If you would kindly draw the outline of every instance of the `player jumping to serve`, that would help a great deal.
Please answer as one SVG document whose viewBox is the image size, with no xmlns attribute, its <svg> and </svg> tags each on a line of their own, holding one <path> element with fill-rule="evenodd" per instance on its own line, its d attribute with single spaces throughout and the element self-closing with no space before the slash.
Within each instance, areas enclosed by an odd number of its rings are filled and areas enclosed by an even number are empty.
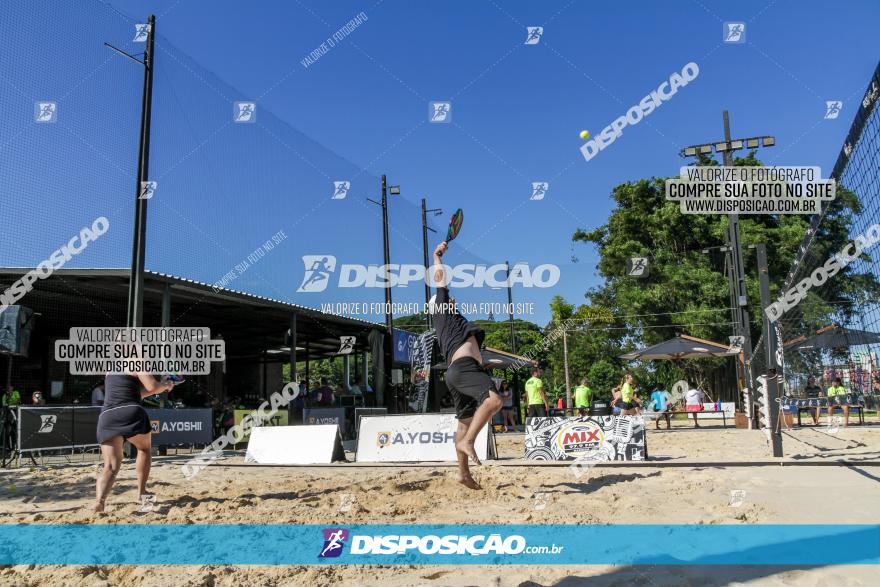
<svg viewBox="0 0 880 587">
<path fill-rule="evenodd" d="M 441 258 L 448 248 L 445 240 L 437 246 L 433 254 L 436 294 L 432 300 L 432 314 L 440 349 L 447 361 L 446 382 L 454 400 L 458 422 L 455 445 L 459 467 L 459 482 L 472 489 L 482 489 L 471 475 L 468 462 L 469 457 L 475 464 L 480 465 L 474 446 L 476 437 L 486 424 L 502 407 L 502 401 L 491 378 L 483 368 L 481 348 L 485 335 L 484 331 L 464 318 L 457 310 L 455 299 L 449 297 L 448 282 Z"/>
</svg>

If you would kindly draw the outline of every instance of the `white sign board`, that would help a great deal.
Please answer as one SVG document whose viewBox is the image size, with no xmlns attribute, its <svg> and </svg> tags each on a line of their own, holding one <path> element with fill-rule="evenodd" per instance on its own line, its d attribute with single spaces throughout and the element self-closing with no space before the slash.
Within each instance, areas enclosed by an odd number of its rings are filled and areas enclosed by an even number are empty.
<svg viewBox="0 0 880 587">
<path fill-rule="evenodd" d="M 454 445 L 454 441 L 458 423 L 454 414 L 414 414 L 394 416 L 363 416 L 361 420 L 358 441 L 357 462 L 412 462 L 435 461 L 457 461 Z M 478 457 L 482 460 L 487 459 L 488 447 L 488 425 L 476 436 L 475 447 Z"/>
<path fill-rule="evenodd" d="M 702 419 L 705 418 L 722 418 L 722 411 L 724 417 L 732 419 L 734 418 L 735 407 L 735 403 L 731 402 L 721 402 L 720 407 L 721 409 L 716 411 L 714 403 L 703 403 L 703 411 L 699 413 L 698 418 Z"/>
<path fill-rule="evenodd" d="M 293 426 L 253 427 L 244 460 L 260 464 L 324 464 L 333 462 L 334 452 L 339 453 L 341 446 L 336 425 L 312 425 L 310 426 Z M 339 443 L 339 451 L 335 450 Z"/>
</svg>

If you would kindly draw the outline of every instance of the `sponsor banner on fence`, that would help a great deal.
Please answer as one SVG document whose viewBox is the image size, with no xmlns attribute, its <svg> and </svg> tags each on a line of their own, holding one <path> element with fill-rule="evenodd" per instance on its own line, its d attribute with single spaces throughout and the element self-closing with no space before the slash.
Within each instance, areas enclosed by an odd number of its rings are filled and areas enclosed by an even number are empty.
<svg viewBox="0 0 880 587">
<path fill-rule="evenodd" d="M 254 419 L 254 428 L 261 426 L 287 426 L 289 423 L 289 412 L 285 409 L 280 409 L 270 418 L 263 422 L 258 422 Z M 244 410 L 234 410 L 234 425 L 238 427 L 244 417 L 253 413 L 253 410 L 242 409 Z M 241 442 L 247 442 L 250 436 L 250 431 L 244 431 Z"/>
<path fill-rule="evenodd" d="M 345 408 L 305 408 L 303 412 L 303 423 L 306 425 L 337 425 L 341 434 L 345 429 L 346 422 L 345 415 Z"/>
<path fill-rule="evenodd" d="M 213 410 L 204 408 L 200 409 L 159 409 L 145 408 L 151 423 L 152 434 L 151 439 L 153 446 L 180 444 L 210 444 L 213 440 L 212 428 L 213 416 Z"/>
<path fill-rule="evenodd" d="M 782 405 L 801 408 L 822 407 L 826 407 L 830 399 L 834 405 L 841 406 L 863 406 L 870 409 L 876 409 L 880 402 L 880 395 L 875 394 L 869 395 L 865 395 L 854 393 L 848 393 L 830 397 L 804 398 L 782 397 L 781 401 Z"/>
<path fill-rule="evenodd" d="M 464 524 L 356 525 L 238 524 L 0 524 L 0 564 L 79 565 L 177 565 L 298 565 L 503 564 L 632 565 L 637 567 L 647 565 L 805 565 L 880 564 L 880 526 L 871 524 L 784 524 L 638 524 L 538 525 L 513 524 L 473 525 Z M 645 568 L 646 573 L 658 573 L 658 569 Z"/>
<path fill-rule="evenodd" d="M 60 449 L 98 445 L 96 434 L 97 423 L 101 408 L 88 406 L 54 406 L 50 407 L 22 406 L 18 408 L 18 446 L 21 451 Z"/>
<path fill-rule="evenodd" d="M 358 441 L 357 462 L 411 462 L 434 461 L 457 461 L 454 445 L 457 422 L 454 414 L 419 414 L 415 415 L 378 416 L 362 416 Z M 478 456 L 481 460 L 487 458 L 488 446 L 488 426 L 477 435 L 475 447 Z"/>
<path fill-rule="evenodd" d="M 258 427 L 252 429 L 245 459 L 246 461 L 261 464 L 326 464 L 340 460 L 346 460 L 341 443 L 338 426 L 331 425 Z"/>
<path fill-rule="evenodd" d="M 619 460 L 636 461 L 645 460 L 647 456 L 644 423 L 642 416 L 585 416 L 581 417 L 565 417 L 531 418 L 527 419 L 525 438 L 525 459 L 564 461 L 570 460 L 615 461 Z"/>
</svg>

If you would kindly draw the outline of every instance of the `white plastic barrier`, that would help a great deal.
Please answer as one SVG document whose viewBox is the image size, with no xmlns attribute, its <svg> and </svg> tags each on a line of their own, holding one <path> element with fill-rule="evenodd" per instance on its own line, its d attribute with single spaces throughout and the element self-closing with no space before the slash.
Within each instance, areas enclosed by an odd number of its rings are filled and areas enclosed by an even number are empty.
<svg viewBox="0 0 880 587">
<path fill-rule="evenodd" d="M 294 426 L 256 427 L 252 429 L 245 458 L 247 462 L 262 464 L 325 464 L 345 459 L 337 425 Z"/>
</svg>

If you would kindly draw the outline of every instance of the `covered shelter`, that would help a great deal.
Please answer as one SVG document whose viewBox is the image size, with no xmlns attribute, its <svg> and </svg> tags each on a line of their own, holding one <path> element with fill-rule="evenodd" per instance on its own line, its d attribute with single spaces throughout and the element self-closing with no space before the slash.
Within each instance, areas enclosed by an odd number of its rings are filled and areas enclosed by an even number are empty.
<svg viewBox="0 0 880 587">
<path fill-rule="evenodd" d="M 226 361 L 214 363 L 211 374 L 192 378 L 196 392 L 205 398 L 223 401 L 231 397 L 261 401 L 282 387 L 282 364 L 289 364 L 292 379 L 308 381 L 310 362 L 340 356 L 340 336 L 354 337 L 354 348 L 343 358 L 347 378 L 350 359 L 353 363 L 353 381 L 359 374 L 368 380 L 367 365 L 372 365 L 374 382 L 378 383 L 376 354 L 381 355 L 386 326 L 365 320 L 337 315 L 275 299 L 217 287 L 183 277 L 147 271 L 144 292 L 144 326 L 209 327 L 213 338 L 223 338 L 226 350 Z M 37 313 L 27 356 L 10 357 L 10 379 L 14 386 L 25 391 L 40 389 L 53 401 L 88 403 L 87 395 L 100 377 L 70 376 L 67 363 L 54 361 L 54 340 L 67 338 L 71 327 L 124 327 L 126 323 L 129 269 L 57 269 L 49 278 L 35 281 L 33 289 L 17 302 Z M 4 290 L 30 270 L 26 268 L 0 268 L 0 289 Z M 377 393 L 376 402 L 381 405 L 392 405 L 393 399 Z M 297 372 L 297 363 L 305 363 L 305 372 Z"/>
<path fill-rule="evenodd" d="M 619 358 L 627 360 L 671 360 L 675 361 L 685 359 L 705 357 L 714 357 L 733 356 L 739 354 L 739 350 L 733 350 L 727 345 L 683 334 L 645 348 L 620 355 Z"/>
<path fill-rule="evenodd" d="M 787 342 L 783 344 L 784 351 L 795 351 L 846 348 L 863 345 L 880 344 L 880 334 L 868 331 L 846 328 L 836 324 L 819 329 L 815 333 L 808 336 L 802 336 Z"/>
</svg>

